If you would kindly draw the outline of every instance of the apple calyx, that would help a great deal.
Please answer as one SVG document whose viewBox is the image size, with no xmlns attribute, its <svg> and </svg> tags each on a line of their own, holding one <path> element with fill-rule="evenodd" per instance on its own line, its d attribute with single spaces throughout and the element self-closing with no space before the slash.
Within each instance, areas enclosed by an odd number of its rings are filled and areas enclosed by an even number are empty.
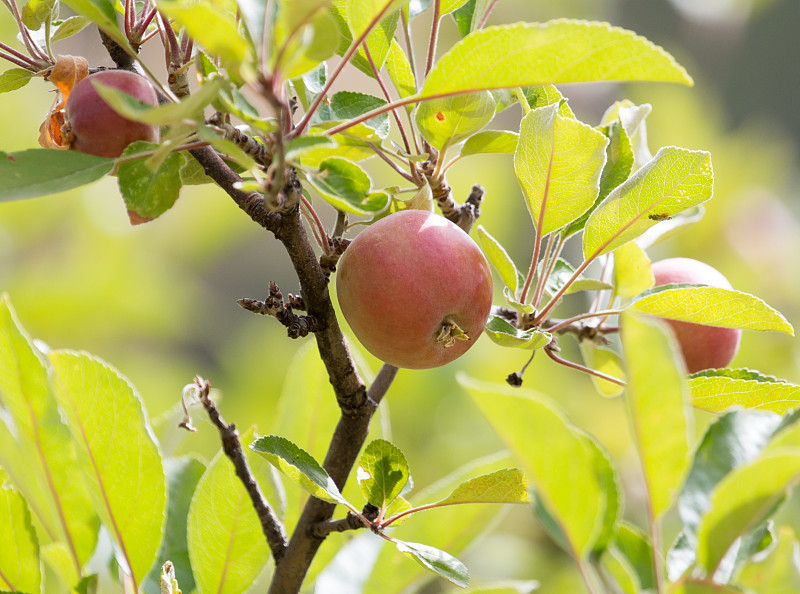
<svg viewBox="0 0 800 594">
<path fill-rule="evenodd" d="M 450 320 L 443 320 L 436 342 L 443 343 L 445 348 L 451 347 L 456 344 L 456 340 L 463 340 L 468 341 L 470 338 L 467 333 L 454 322 Z"/>
</svg>

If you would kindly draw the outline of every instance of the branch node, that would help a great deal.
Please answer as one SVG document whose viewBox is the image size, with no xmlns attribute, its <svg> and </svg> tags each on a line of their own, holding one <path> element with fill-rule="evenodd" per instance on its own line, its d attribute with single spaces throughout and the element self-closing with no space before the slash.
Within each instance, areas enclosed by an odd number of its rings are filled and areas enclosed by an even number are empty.
<svg viewBox="0 0 800 594">
<path fill-rule="evenodd" d="M 301 297 L 290 295 L 286 303 L 284 303 L 282 293 L 275 281 L 270 281 L 269 288 L 269 296 L 263 301 L 250 298 L 241 298 L 236 302 L 244 309 L 260 315 L 266 315 L 274 317 L 287 328 L 287 335 L 293 339 L 306 336 L 310 333 L 318 332 L 324 328 L 322 320 L 316 316 L 295 314 L 293 310 L 293 304 L 298 304 L 305 308 L 305 303 Z"/>
</svg>

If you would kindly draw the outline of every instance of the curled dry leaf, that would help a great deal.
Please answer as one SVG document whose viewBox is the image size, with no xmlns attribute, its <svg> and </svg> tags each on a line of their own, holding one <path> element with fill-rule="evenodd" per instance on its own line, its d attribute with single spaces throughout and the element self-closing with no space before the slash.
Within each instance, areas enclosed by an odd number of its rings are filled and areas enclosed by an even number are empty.
<svg viewBox="0 0 800 594">
<path fill-rule="evenodd" d="M 68 128 L 65 124 L 63 109 L 69 94 L 77 83 L 88 76 L 89 72 L 88 60 L 79 56 L 59 55 L 49 73 L 45 74 L 45 79 L 54 84 L 59 89 L 54 103 L 40 127 L 39 144 L 45 148 L 61 148 L 66 149 L 70 147 L 72 138 Z"/>
</svg>

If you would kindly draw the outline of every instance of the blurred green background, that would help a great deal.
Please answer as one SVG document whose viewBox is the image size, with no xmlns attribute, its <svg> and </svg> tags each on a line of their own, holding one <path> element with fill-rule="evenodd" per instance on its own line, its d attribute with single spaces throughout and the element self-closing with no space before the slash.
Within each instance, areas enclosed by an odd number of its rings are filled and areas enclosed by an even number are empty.
<svg viewBox="0 0 800 594">
<path fill-rule="evenodd" d="M 290 341 L 275 320 L 257 317 L 236 307 L 237 297 L 265 297 L 268 280 L 275 280 L 284 292 L 299 292 L 287 258 L 278 242 L 251 222 L 221 190 L 187 187 L 174 208 L 154 223 L 131 228 L 113 178 L 56 196 L 0 205 L 0 291 L 8 291 L 24 326 L 52 348 L 84 349 L 114 364 L 137 386 L 170 453 L 195 452 L 207 460 L 218 450 L 217 435 L 196 410 L 199 433 L 183 436 L 166 419 L 179 401 L 182 387 L 196 374 L 209 378 L 221 394 L 223 416 L 243 428 L 254 422 L 261 433 L 269 433 L 295 350 L 313 339 Z M 489 23 L 540 21 L 562 17 L 602 20 L 633 30 L 671 51 L 696 80 L 693 88 L 651 84 L 562 87 L 578 117 L 594 125 L 611 102 L 625 97 L 654 106 L 647 121 L 651 151 L 667 144 L 711 151 L 715 171 L 715 195 L 702 222 L 650 251 L 652 259 L 680 255 L 704 260 L 723 272 L 736 288 L 761 296 L 800 328 L 800 211 L 797 149 L 800 142 L 800 79 L 798 75 L 800 4 L 797 0 L 501 0 Z M 500 450 L 503 445 L 453 378 L 457 370 L 497 383 L 526 362 L 524 352 L 502 349 L 484 338 L 464 358 L 438 371 L 402 371 L 388 397 L 391 440 L 406 453 L 417 486 L 425 486 L 471 460 Z M 477 581 L 507 578 L 539 580 L 545 593 L 582 591 L 571 565 L 534 523 L 529 507 L 504 511 L 492 532 L 460 556 Z M 525 385 L 554 399 L 610 450 L 626 482 L 627 516 L 639 521 L 638 472 L 621 401 L 597 396 L 589 379 L 538 356 L 525 375 Z M 520 268 L 528 269 L 533 232 L 508 156 L 467 158 L 451 169 L 448 180 L 461 201 L 475 182 L 488 189 L 480 222 L 506 246 Z M 53 95 L 45 82 L 35 81 L 22 90 L 0 97 L 0 150 L 9 151 L 33 147 Z M 782 335 L 746 333 L 734 366 L 750 367 L 800 384 L 800 342 Z M 88 55 L 95 65 L 108 63 L 90 31 L 59 50 Z M 397 183 L 379 163 L 369 167 L 376 185 Z M 519 111 L 512 107 L 490 126 L 519 126 Z M 15 35 L 9 16 L 1 13 L 0 38 L 7 41 Z M 585 297 L 575 297 L 562 308 L 565 313 L 586 307 Z M 455 27 L 447 20 L 440 49 L 455 38 Z M 419 52 L 425 46 L 426 16 L 420 17 Z M 567 357 L 579 358 L 575 344 L 563 340 Z M 328 434 L 313 435 L 321 457 Z M 303 395 L 288 393 L 300 410 L 304 409 Z M 366 366 L 374 373 L 379 362 L 365 356 Z M 151 61 L 164 69 L 156 47 Z M 698 432 L 709 419 L 697 414 Z M 568 252 L 577 257 L 579 246 L 573 241 Z M 319 210 L 330 219 L 330 210 L 319 201 Z M 425 591 L 441 591 L 436 582 Z"/>
</svg>

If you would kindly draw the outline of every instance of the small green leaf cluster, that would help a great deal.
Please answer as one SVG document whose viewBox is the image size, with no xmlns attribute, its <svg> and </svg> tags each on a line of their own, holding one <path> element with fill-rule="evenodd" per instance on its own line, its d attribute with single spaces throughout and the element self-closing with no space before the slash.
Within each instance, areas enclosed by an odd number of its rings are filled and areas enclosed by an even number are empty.
<svg viewBox="0 0 800 594">
<path fill-rule="evenodd" d="M 447 506 L 478 503 L 529 503 L 526 481 L 520 469 L 504 469 L 470 479 L 456 486 L 450 494 L 440 500 L 416 506 L 403 496 L 414 489 L 409 466 L 401 450 L 386 440 L 375 439 L 366 446 L 360 458 L 357 477 L 360 489 L 366 504 L 361 508 L 346 499 L 329 475 L 311 455 L 284 437 L 269 435 L 255 440 L 250 447 L 314 497 L 345 507 L 350 515 L 356 518 L 361 527 L 368 528 L 379 537 L 394 544 L 397 550 L 413 558 L 425 568 L 464 588 L 469 584 L 469 574 L 466 567 L 452 555 L 428 545 L 401 540 L 392 536 L 390 528 L 402 523 L 413 514 Z"/>
</svg>

